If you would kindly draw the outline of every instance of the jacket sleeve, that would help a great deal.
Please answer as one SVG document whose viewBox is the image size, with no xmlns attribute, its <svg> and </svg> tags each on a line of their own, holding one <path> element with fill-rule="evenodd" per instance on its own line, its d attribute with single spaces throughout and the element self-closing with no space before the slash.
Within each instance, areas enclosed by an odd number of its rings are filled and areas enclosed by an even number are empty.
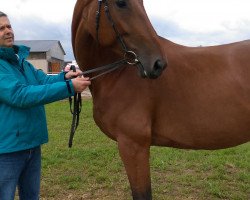
<svg viewBox="0 0 250 200">
<path fill-rule="evenodd" d="M 44 78 L 44 81 L 42 81 L 42 74 L 37 75 L 37 78 L 40 80 L 39 85 L 31 85 L 25 84 L 20 82 L 13 73 L 8 73 L 8 70 L 0 70 L 0 103 L 4 103 L 14 107 L 23 108 L 33 107 L 35 106 L 42 105 L 67 98 L 68 97 L 74 95 L 74 91 L 72 82 L 68 81 L 68 88 L 66 83 L 62 77 L 62 75 L 58 75 L 58 77 L 50 78 Z M 68 89 L 69 86 L 72 92 Z M 41 72 L 36 72 L 39 73 Z"/>
<path fill-rule="evenodd" d="M 30 63 L 26 61 L 26 67 L 29 67 L 31 71 L 32 70 L 34 75 L 38 81 L 40 85 L 44 84 L 48 84 L 57 82 L 61 81 L 65 81 L 65 74 L 66 73 L 62 72 L 57 75 L 49 75 L 45 74 L 42 70 L 38 69 L 37 69 Z"/>
</svg>

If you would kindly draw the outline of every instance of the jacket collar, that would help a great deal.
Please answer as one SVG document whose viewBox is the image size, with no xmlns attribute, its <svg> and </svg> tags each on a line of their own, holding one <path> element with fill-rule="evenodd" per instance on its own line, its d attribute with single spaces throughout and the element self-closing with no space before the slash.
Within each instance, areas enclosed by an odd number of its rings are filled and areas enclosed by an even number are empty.
<svg viewBox="0 0 250 200">
<path fill-rule="evenodd" d="M 23 62 L 28 56 L 29 54 L 30 48 L 25 46 L 20 45 L 15 45 L 11 48 L 4 47 L 0 47 L 0 59 L 6 60 L 7 61 L 11 63 L 19 64 Z"/>
</svg>

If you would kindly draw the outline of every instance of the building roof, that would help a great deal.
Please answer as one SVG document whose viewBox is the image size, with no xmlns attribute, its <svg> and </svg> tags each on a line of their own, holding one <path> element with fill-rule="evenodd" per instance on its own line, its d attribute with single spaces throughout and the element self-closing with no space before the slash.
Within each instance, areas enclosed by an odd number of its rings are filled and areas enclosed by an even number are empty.
<svg viewBox="0 0 250 200">
<path fill-rule="evenodd" d="M 56 44 L 58 44 L 62 50 L 65 56 L 66 54 L 60 42 L 61 41 L 55 40 L 16 40 L 15 43 L 17 45 L 23 45 L 31 48 L 30 51 L 31 52 L 47 52 Z"/>
</svg>

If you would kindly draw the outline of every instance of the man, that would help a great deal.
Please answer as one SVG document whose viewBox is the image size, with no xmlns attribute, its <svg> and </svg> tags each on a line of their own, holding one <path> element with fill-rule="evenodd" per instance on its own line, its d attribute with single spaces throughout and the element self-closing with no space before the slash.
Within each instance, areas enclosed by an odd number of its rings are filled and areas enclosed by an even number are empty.
<svg viewBox="0 0 250 200">
<path fill-rule="evenodd" d="M 69 71 L 68 73 L 61 73 L 56 76 L 48 76 L 40 70 L 33 67 L 26 59 L 29 54 L 29 48 L 24 46 L 18 46 L 14 45 L 14 34 L 8 16 L 0 11 L 0 115 L 1 113 L 0 122 L 0 200 L 14 200 L 16 188 L 18 185 L 19 196 L 21 200 L 39 200 L 41 165 L 41 153 L 40 146 L 48 141 L 48 136 L 44 104 L 67 98 L 77 92 L 82 92 L 90 83 L 89 78 L 79 77 L 80 72 Z"/>
</svg>

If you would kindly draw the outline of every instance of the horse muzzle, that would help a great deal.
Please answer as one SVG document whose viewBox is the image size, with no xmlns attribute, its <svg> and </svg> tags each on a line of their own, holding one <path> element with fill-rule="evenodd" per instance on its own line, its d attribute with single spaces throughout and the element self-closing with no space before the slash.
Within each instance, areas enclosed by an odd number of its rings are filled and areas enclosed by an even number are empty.
<svg viewBox="0 0 250 200">
<path fill-rule="evenodd" d="M 157 59 L 154 64 L 151 70 L 146 70 L 144 66 L 140 61 L 137 56 L 137 54 L 132 51 L 126 51 L 124 55 L 124 59 L 126 60 L 127 64 L 131 65 L 135 65 L 137 66 L 141 77 L 144 78 L 156 79 L 157 78 L 161 75 L 163 71 L 166 68 L 167 64 L 168 63 L 161 59 Z"/>
<path fill-rule="evenodd" d="M 152 69 L 150 70 L 146 70 L 142 63 L 141 62 L 137 63 L 137 66 L 139 70 L 140 74 L 141 77 L 144 78 L 155 79 L 159 77 L 167 66 L 167 62 L 163 60 L 159 59 L 157 60 L 156 60 Z"/>
</svg>

